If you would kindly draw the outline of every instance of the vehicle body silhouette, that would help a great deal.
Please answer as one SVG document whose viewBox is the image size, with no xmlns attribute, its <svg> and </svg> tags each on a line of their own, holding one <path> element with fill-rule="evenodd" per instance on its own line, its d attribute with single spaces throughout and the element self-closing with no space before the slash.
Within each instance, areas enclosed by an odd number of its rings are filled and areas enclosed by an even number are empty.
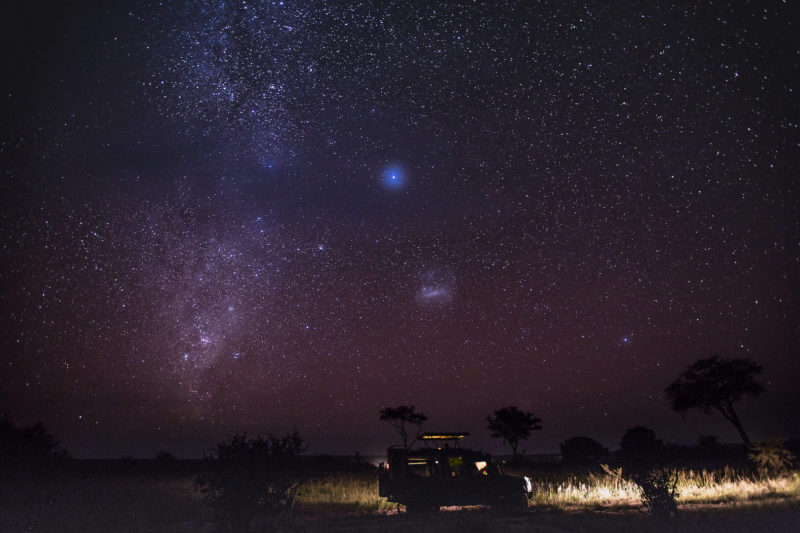
<svg viewBox="0 0 800 533">
<path fill-rule="evenodd" d="M 392 446 L 387 451 L 388 464 L 379 474 L 379 494 L 390 501 L 404 505 L 409 512 L 434 511 L 444 506 L 485 505 L 510 509 L 527 509 L 531 484 L 529 478 L 506 475 L 502 473 L 502 465 L 496 464 L 488 453 L 458 447 L 458 442 L 467 433 L 426 433 L 419 438 L 424 445 L 414 449 L 408 449 L 402 446 Z M 448 441 L 453 441 L 452 447 Z"/>
</svg>

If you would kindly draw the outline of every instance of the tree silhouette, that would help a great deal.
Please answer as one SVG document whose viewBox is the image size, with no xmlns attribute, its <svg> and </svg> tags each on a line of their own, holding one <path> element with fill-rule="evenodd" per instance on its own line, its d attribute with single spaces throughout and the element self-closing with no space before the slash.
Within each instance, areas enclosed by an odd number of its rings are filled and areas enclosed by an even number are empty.
<svg viewBox="0 0 800 533">
<path fill-rule="evenodd" d="M 577 436 L 569 439 L 559 445 L 562 457 L 562 462 L 569 464 L 582 465 L 596 465 L 608 457 L 609 450 L 593 439 L 581 436 Z"/>
<path fill-rule="evenodd" d="M 417 413 L 414 406 L 399 406 L 394 408 L 390 407 L 385 407 L 380 410 L 380 420 L 389 422 L 392 427 L 396 430 L 401 437 L 403 445 L 406 449 L 410 448 L 416 441 L 422 433 L 422 425 L 428 418 L 422 413 Z M 409 445 L 409 435 L 406 425 L 409 424 L 418 427 Z"/>
<path fill-rule="evenodd" d="M 763 371 L 763 366 L 749 359 L 725 359 L 715 356 L 710 358 L 700 359 L 681 373 L 677 380 L 667 387 L 665 391 L 672 408 L 683 416 L 688 410 L 696 408 L 707 414 L 712 408 L 717 410 L 734 425 L 746 445 L 750 446 L 751 442 L 742 425 L 733 405 L 745 395 L 758 396 L 765 390 L 754 378 Z"/>
<path fill-rule="evenodd" d="M 620 445 L 620 450 L 624 453 L 644 454 L 653 452 L 663 447 L 663 441 L 657 438 L 655 433 L 652 429 L 641 426 L 637 426 L 626 430 L 623 436 Z"/>
<path fill-rule="evenodd" d="M 624 461 L 626 470 L 634 469 L 640 474 L 645 471 L 649 470 L 654 464 L 661 463 L 665 459 L 666 449 L 663 441 L 657 438 L 655 433 L 652 429 L 641 426 L 636 426 L 625 431 L 620 444 L 620 458 Z"/>
<path fill-rule="evenodd" d="M 528 438 L 532 430 L 538 430 L 542 429 L 542 420 L 534 415 L 532 412 L 520 411 L 516 406 L 510 406 L 494 411 L 494 418 L 491 415 L 487 416 L 488 428 L 491 432 L 492 438 L 501 438 L 511 446 L 512 450 L 512 460 L 516 462 L 517 456 L 517 450 L 519 442 Z"/>
<path fill-rule="evenodd" d="M 25 428 L 20 428 L 5 416 L 0 419 L 0 464 L 17 464 L 37 462 L 56 459 L 65 459 L 70 456 L 69 452 L 63 448 L 55 436 L 48 432 L 41 422 Z"/>
</svg>

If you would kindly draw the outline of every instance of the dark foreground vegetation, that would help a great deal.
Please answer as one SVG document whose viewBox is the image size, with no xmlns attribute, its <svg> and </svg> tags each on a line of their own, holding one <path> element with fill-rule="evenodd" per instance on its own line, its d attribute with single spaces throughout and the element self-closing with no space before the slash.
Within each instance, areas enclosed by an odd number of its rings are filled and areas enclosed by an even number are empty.
<svg viewBox="0 0 800 533">
<path fill-rule="evenodd" d="M 306 476 L 295 492 L 296 500 L 275 522 L 254 524 L 253 531 L 559 531 L 795 531 L 800 519 L 800 476 L 795 470 L 772 475 L 750 467 L 697 470 L 678 469 L 677 482 L 679 516 L 666 520 L 655 520 L 645 512 L 638 487 L 614 466 L 589 468 L 559 463 L 519 463 L 507 466 L 508 470 L 527 473 L 535 480 L 529 511 L 510 515 L 483 508 L 446 508 L 438 513 L 421 517 L 411 515 L 377 496 L 377 469 L 354 458 L 303 457 L 298 466 Z M 163 532 L 209 532 L 221 530 L 244 531 L 249 526 L 221 521 L 218 511 L 198 489 L 197 481 L 210 473 L 207 461 L 163 459 L 143 460 L 126 459 L 113 461 L 64 460 L 44 465 L 6 468 L 0 486 L 0 531 Z"/>
<path fill-rule="evenodd" d="M 530 477 L 532 491 L 516 508 L 454 507 L 414 514 L 378 495 L 378 477 L 383 465 L 368 464 L 362 457 L 307 456 L 302 438 L 296 433 L 250 437 L 237 434 L 210 450 L 202 460 L 180 460 L 166 451 L 149 460 L 75 460 L 41 424 L 20 428 L 5 418 L 0 419 L 0 533 L 30 531 L 52 532 L 379 531 L 601 531 L 794 532 L 800 523 L 800 473 L 797 462 L 800 443 L 776 441 L 752 444 L 732 406 L 744 395 L 758 395 L 763 389 L 752 380 L 761 368 L 750 361 L 709 358 L 692 365 L 666 391 L 677 412 L 695 409 L 720 412 L 737 428 L 743 444 L 724 446 L 711 436 L 700 437 L 696 446 L 681 446 L 662 442 L 650 428 L 640 426 L 627 429 L 614 453 L 589 437 L 577 436 L 561 442 L 561 455 L 549 460 L 518 454 L 518 444 L 543 426 L 539 417 L 510 405 L 486 417 L 491 435 L 509 444 L 512 454 L 503 469 L 507 474 Z M 379 416 L 396 430 L 406 451 L 420 438 L 427 417 L 410 405 L 382 409 Z"/>
</svg>

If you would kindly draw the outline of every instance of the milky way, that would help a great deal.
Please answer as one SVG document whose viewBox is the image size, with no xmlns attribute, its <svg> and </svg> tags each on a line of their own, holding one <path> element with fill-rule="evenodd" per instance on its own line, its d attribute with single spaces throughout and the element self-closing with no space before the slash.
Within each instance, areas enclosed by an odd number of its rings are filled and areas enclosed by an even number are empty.
<svg viewBox="0 0 800 533">
<path fill-rule="evenodd" d="M 688 363 L 706 356 L 751 357 L 764 365 L 767 394 L 742 410 L 755 439 L 788 436 L 800 426 L 796 409 L 784 412 L 799 376 L 800 273 L 798 88 L 800 52 L 795 8 L 784 3 L 682 7 L 635 2 L 593 9 L 566 3 L 346 3 L 287 1 L 139 4 L 126 8 L 85 3 L 46 10 L 4 6 L 4 58 L 2 154 L 0 411 L 23 423 L 40 419 L 79 455 L 152 454 L 163 448 L 194 455 L 231 431 L 282 431 L 297 427 L 315 451 L 376 453 L 392 442 L 391 430 L 376 419 L 381 406 L 411 404 L 429 416 L 430 429 L 473 432 L 474 444 L 490 447 L 485 415 L 507 404 L 534 411 L 545 422 L 528 451 L 552 451 L 566 438 L 584 434 L 614 447 L 627 427 L 646 424 L 667 440 L 693 442 L 700 434 L 715 433 L 724 441 L 737 438 L 722 419 L 672 414 L 662 391 Z"/>
</svg>

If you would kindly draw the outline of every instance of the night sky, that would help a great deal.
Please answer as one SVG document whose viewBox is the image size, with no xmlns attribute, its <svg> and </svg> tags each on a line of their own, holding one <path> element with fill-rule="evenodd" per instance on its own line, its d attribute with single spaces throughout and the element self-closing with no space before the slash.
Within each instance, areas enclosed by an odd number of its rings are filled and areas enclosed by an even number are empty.
<svg viewBox="0 0 800 533">
<path fill-rule="evenodd" d="M 161 450 L 195 457 L 232 432 L 299 431 L 315 453 L 379 453 L 397 439 L 377 414 L 382 406 L 409 404 L 428 415 L 427 430 L 471 431 L 471 445 L 494 451 L 508 449 L 488 437 L 486 415 L 508 404 L 536 412 L 545 428 L 519 447 L 531 453 L 556 452 L 560 441 L 583 434 L 614 448 L 627 428 L 645 424 L 667 441 L 693 443 L 701 434 L 736 443 L 735 428 L 718 415 L 672 413 L 662 389 L 701 356 L 749 357 L 764 365 L 765 395 L 741 406 L 742 422 L 754 440 L 798 436 L 800 425 L 800 130 L 800 16 L 793 2 L 612 2 L 590 6 L 565 2 L 420 2 L 246 1 L 226 2 L 60 2 L 56 5 L 3 1 L 0 263 L 0 411 L 21 425 L 40 420 L 78 457 L 151 456 Z"/>
</svg>

